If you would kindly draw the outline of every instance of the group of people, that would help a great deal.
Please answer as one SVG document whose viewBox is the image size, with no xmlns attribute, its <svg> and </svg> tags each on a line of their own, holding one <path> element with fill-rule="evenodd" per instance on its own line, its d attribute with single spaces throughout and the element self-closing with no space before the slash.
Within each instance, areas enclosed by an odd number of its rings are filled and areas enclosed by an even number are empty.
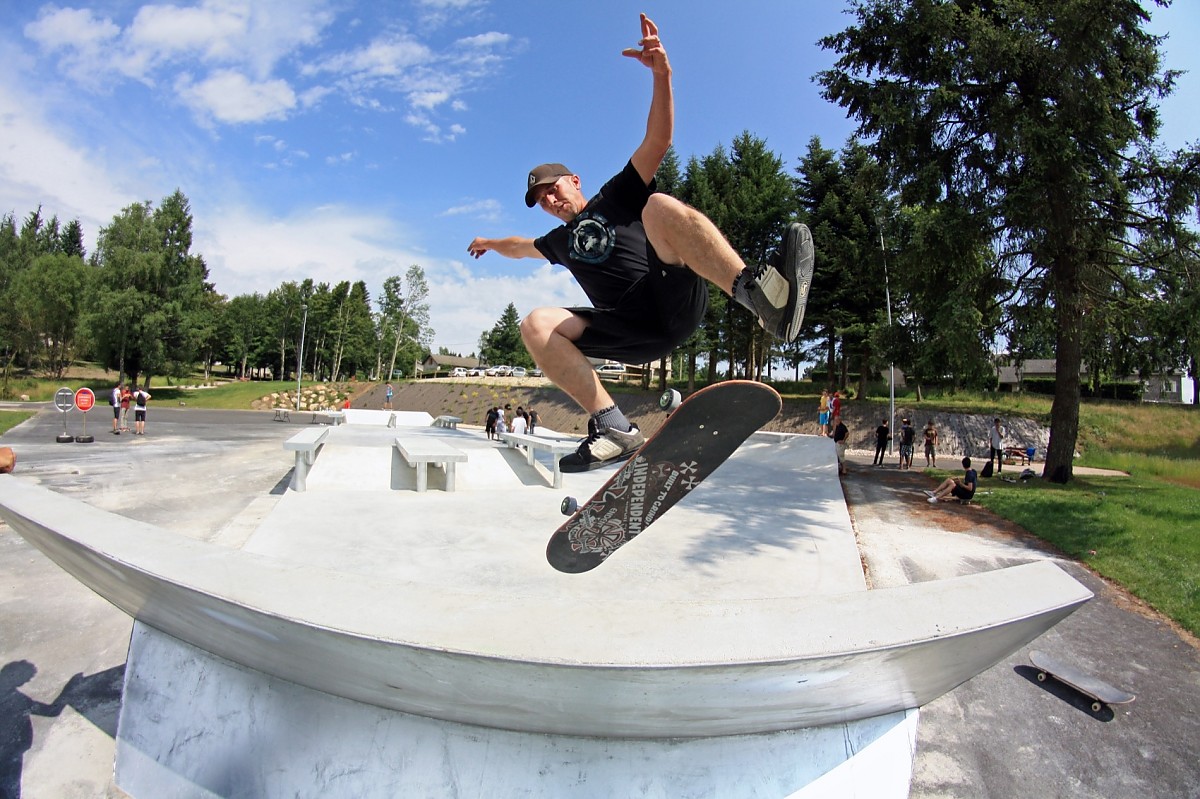
<svg viewBox="0 0 1200 799">
<path fill-rule="evenodd" d="M 909 418 L 902 418 L 902 425 L 897 437 L 899 445 L 899 469 L 911 469 L 915 449 L 916 431 Z M 927 467 L 936 468 L 937 462 L 938 433 L 933 421 L 929 420 L 923 431 L 924 443 L 924 452 Z M 888 419 L 883 419 L 875 431 L 876 448 L 872 465 L 883 466 L 891 434 Z"/>
<path fill-rule="evenodd" d="M 135 435 L 144 435 L 147 409 L 151 394 L 143 388 L 132 389 L 123 382 L 119 382 L 113 389 L 110 396 L 110 404 L 113 410 L 112 434 L 119 435 L 123 432 L 131 432 Z M 131 405 L 134 411 L 134 427 L 132 432 L 128 425 L 128 415 Z"/>
<path fill-rule="evenodd" d="M 489 440 L 499 439 L 500 435 L 509 432 L 520 434 L 533 434 L 539 422 L 538 412 L 532 408 L 527 410 L 520 406 L 513 412 L 511 404 L 506 404 L 503 408 L 496 406 L 489 408 L 485 416 L 485 433 Z"/>
</svg>

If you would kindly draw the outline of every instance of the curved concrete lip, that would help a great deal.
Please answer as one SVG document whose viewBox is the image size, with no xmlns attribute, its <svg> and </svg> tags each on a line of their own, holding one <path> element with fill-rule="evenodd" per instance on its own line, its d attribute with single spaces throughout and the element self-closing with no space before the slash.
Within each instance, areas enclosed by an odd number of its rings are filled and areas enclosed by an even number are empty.
<svg viewBox="0 0 1200 799">
<path fill-rule="evenodd" d="M 423 572 L 363 574 L 195 541 L 87 506 L 12 476 L 0 477 L 0 514 L 21 534 L 74 576 L 134 618 L 231 661 L 329 693 L 419 715 L 513 730 L 588 736 L 669 738 L 757 733 L 854 720 L 919 706 L 965 681 L 1050 628 L 1092 595 L 1049 561 L 945 581 L 871 591 L 854 589 L 804 595 L 740 589 L 693 595 L 652 590 L 630 597 L 614 596 L 610 586 L 530 580 L 524 589 L 496 590 L 504 577 L 465 578 L 453 584 Z M 425 502 L 460 503 L 471 500 L 431 491 Z M 552 503 L 543 487 L 537 502 Z M 476 474 L 476 492 L 487 497 Z"/>
</svg>

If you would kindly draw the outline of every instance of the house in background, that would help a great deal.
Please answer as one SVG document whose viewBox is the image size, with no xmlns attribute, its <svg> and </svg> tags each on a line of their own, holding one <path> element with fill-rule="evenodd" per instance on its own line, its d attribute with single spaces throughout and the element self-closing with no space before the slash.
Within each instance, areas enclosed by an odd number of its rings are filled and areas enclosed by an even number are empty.
<svg viewBox="0 0 1200 799">
<path fill-rule="evenodd" d="M 431 354 L 422 361 L 416 365 L 414 377 L 434 377 L 440 375 L 447 375 L 453 368 L 460 367 L 467 369 L 478 367 L 480 363 L 479 358 L 464 357 L 436 354 Z"/>
<path fill-rule="evenodd" d="M 1142 402 L 1184 403 L 1191 404 L 1193 397 L 1191 389 L 1191 381 L 1182 370 L 1173 370 L 1143 381 L 1135 376 L 1122 377 L 1118 382 L 1143 383 Z M 1051 379 L 1055 377 L 1056 361 L 1052 359 L 1030 359 L 1019 365 L 997 365 L 998 389 L 1002 391 L 1021 391 L 1021 380 L 1036 378 Z M 1080 368 L 1080 381 L 1086 384 L 1089 378 L 1089 372 L 1086 363 Z"/>
</svg>

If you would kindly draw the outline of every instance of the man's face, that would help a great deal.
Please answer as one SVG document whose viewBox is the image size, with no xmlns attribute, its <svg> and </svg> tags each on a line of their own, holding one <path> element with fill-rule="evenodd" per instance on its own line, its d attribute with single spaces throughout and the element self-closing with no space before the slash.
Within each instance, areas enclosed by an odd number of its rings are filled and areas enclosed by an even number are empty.
<svg viewBox="0 0 1200 799">
<path fill-rule="evenodd" d="M 564 222 L 569 222 L 581 213 L 587 202 L 580 189 L 580 182 L 577 176 L 572 175 L 561 177 L 552 184 L 548 184 L 538 188 L 535 194 L 536 202 L 542 209 Z"/>
</svg>

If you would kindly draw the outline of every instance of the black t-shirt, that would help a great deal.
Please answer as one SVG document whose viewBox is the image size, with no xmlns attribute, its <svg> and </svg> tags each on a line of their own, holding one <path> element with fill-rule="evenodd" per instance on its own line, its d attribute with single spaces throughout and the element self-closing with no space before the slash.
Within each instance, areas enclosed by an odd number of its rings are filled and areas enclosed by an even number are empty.
<svg viewBox="0 0 1200 799">
<path fill-rule="evenodd" d="M 878 442 L 885 442 L 889 437 L 890 430 L 886 425 L 881 425 L 876 428 L 875 434 Z"/>
<path fill-rule="evenodd" d="M 848 437 L 848 427 L 840 421 L 835 428 L 833 438 L 836 443 L 844 440 Z"/>
<path fill-rule="evenodd" d="M 910 445 L 914 442 L 915 429 L 908 426 L 906 426 L 901 428 L 901 444 Z"/>
<path fill-rule="evenodd" d="M 534 245 L 550 262 L 566 266 L 596 308 L 616 307 L 622 296 L 648 272 L 647 242 L 640 215 L 656 184 L 645 185 L 630 161 L 623 170 L 604 185 L 596 196 L 590 199 L 582 213 L 573 220 L 536 239 Z"/>
</svg>

